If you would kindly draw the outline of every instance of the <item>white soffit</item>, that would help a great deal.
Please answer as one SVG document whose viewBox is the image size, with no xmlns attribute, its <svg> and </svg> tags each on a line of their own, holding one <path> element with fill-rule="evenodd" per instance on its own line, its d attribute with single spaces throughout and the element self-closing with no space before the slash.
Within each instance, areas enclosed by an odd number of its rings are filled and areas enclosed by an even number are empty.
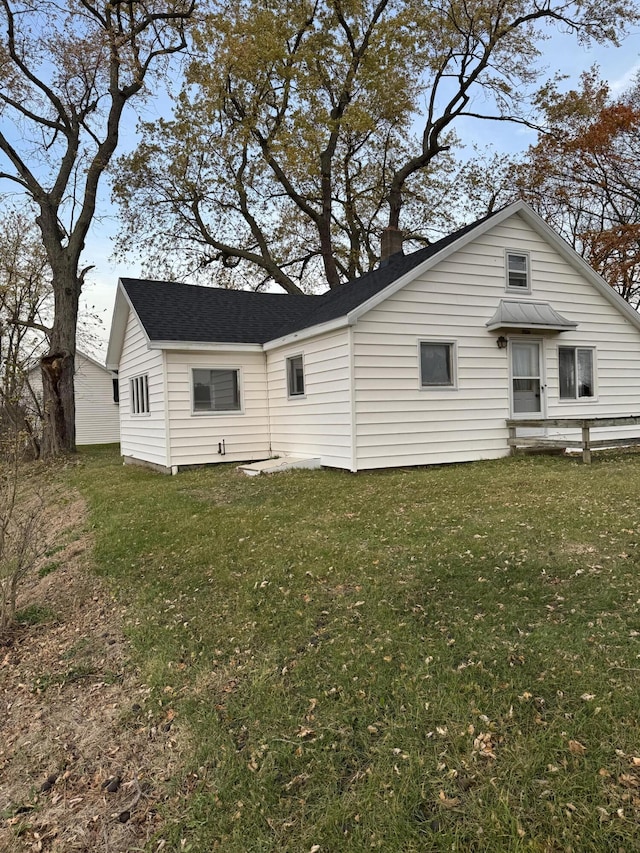
<svg viewBox="0 0 640 853">
<path fill-rule="evenodd" d="M 572 330 L 579 326 L 577 322 L 567 319 L 556 311 L 549 303 L 509 300 L 501 300 L 494 315 L 486 324 L 488 331 L 517 328 L 559 332 Z"/>
</svg>

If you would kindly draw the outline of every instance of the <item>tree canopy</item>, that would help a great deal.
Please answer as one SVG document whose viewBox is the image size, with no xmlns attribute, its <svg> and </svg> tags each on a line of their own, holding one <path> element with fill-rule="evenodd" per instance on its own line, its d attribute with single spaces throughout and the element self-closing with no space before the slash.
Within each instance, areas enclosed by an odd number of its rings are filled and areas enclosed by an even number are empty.
<svg viewBox="0 0 640 853">
<path fill-rule="evenodd" d="M 580 88 L 562 94 L 553 88 L 545 93 L 544 106 L 549 129 L 529 151 L 518 176 L 520 194 L 634 307 L 640 306 L 640 78 L 620 97 L 613 99 L 608 87 L 594 69 L 582 75 Z"/>
<path fill-rule="evenodd" d="M 121 247 L 137 244 L 158 265 L 186 251 L 191 272 L 199 269 L 223 284 L 258 287 L 270 281 L 290 292 L 337 285 L 373 267 L 379 259 L 379 241 L 383 228 L 401 229 L 406 239 L 426 242 L 452 225 L 461 184 L 451 153 L 461 118 L 532 123 L 545 27 L 556 26 L 585 41 L 614 42 L 637 16 L 635 3 L 543 0 L 438 0 L 428 4 L 404 0 L 289 0 L 252 4 L 239 0 L 212 0 L 195 33 L 194 55 L 171 119 L 141 125 L 142 141 L 136 152 L 120 161 L 115 189 L 128 225 L 121 236 Z"/>
</svg>

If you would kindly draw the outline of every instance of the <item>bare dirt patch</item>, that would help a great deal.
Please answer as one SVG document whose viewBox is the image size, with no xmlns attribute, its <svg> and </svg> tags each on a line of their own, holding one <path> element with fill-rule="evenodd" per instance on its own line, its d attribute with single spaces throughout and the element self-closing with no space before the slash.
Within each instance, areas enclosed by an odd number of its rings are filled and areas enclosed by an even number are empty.
<svg viewBox="0 0 640 853">
<path fill-rule="evenodd" d="M 122 626 L 124 611 L 92 571 L 92 536 L 86 532 L 86 508 L 79 496 L 51 502 L 44 523 L 57 530 L 57 545 L 24 582 L 18 603 L 19 611 L 36 624 L 21 624 L 0 642 L 0 852 L 28 850 L 56 851 L 132 851 L 141 849 L 160 825 L 159 807 L 166 795 L 166 784 L 179 766 L 180 750 L 170 711 L 159 717 L 147 708 L 148 691 L 131 665 Z"/>
</svg>

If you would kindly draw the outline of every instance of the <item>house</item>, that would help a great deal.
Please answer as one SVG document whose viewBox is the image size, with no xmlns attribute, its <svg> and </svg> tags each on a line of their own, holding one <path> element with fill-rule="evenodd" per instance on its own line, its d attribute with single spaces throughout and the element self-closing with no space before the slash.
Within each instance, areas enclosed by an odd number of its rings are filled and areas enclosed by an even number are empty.
<svg viewBox="0 0 640 853">
<path fill-rule="evenodd" d="M 509 454 L 507 418 L 570 418 L 640 414 L 640 317 L 527 205 L 518 201 L 409 256 L 396 251 L 375 270 L 320 297 L 248 292 L 122 278 L 117 291 L 106 367 L 119 370 L 121 447 L 125 461 L 147 463 L 175 473 L 181 466 L 255 460 L 284 455 L 319 459 L 322 465 L 351 470 L 490 459 Z"/>
<path fill-rule="evenodd" d="M 120 435 L 117 374 L 83 352 L 77 351 L 75 361 L 74 387 L 75 391 L 76 429 L 76 445 L 118 443 Z M 35 365 L 29 372 L 29 383 L 36 397 L 42 398 L 42 384 L 39 365 Z"/>
</svg>

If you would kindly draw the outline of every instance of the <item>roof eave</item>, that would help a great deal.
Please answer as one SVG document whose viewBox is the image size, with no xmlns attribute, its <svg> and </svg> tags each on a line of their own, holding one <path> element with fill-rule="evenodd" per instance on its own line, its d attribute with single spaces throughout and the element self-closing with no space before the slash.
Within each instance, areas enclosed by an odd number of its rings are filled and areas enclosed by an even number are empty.
<svg viewBox="0 0 640 853">
<path fill-rule="evenodd" d="M 269 351 L 284 346 L 288 344 L 300 342 L 319 335 L 345 328 L 353 323 L 349 319 L 349 315 L 344 315 L 333 320 L 307 327 L 275 339 L 268 341 L 263 344 L 264 351 Z"/>
<path fill-rule="evenodd" d="M 153 349 L 172 351 L 207 352 L 216 351 L 232 351 L 263 352 L 263 345 L 258 343 L 230 342 L 212 342 L 173 340 L 149 340 L 149 347 Z"/>
<path fill-rule="evenodd" d="M 124 341 L 129 312 L 133 312 L 139 323 L 148 347 L 149 345 L 149 337 L 122 283 L 122 279 L 119 279 L 115 299 L 105 366 L 109 370 L 118 370 Z"/>
<path fill-rule="evenodd" d="M 578 325 L 577 323 L 559 324 L 537 324 L 529 322 L 523 322 L 521 323 L 504 321 L 496 321 L 498 322 L 485 324 L 488 331 L 495 331 L 522 330 L 560 332 L 573 331 Z"/>
<path fill-rule="evenodd" d="M 520 207 L 516 212 L 521 214 L 541 236 L 553 245 L 577 271 L 584 275 L 608 301 L 618 309 L 640 331 L 640 314 L 615 291 L 590 265 L 531 208 L 523 202 L 516 202 Z"/>
</svg>

